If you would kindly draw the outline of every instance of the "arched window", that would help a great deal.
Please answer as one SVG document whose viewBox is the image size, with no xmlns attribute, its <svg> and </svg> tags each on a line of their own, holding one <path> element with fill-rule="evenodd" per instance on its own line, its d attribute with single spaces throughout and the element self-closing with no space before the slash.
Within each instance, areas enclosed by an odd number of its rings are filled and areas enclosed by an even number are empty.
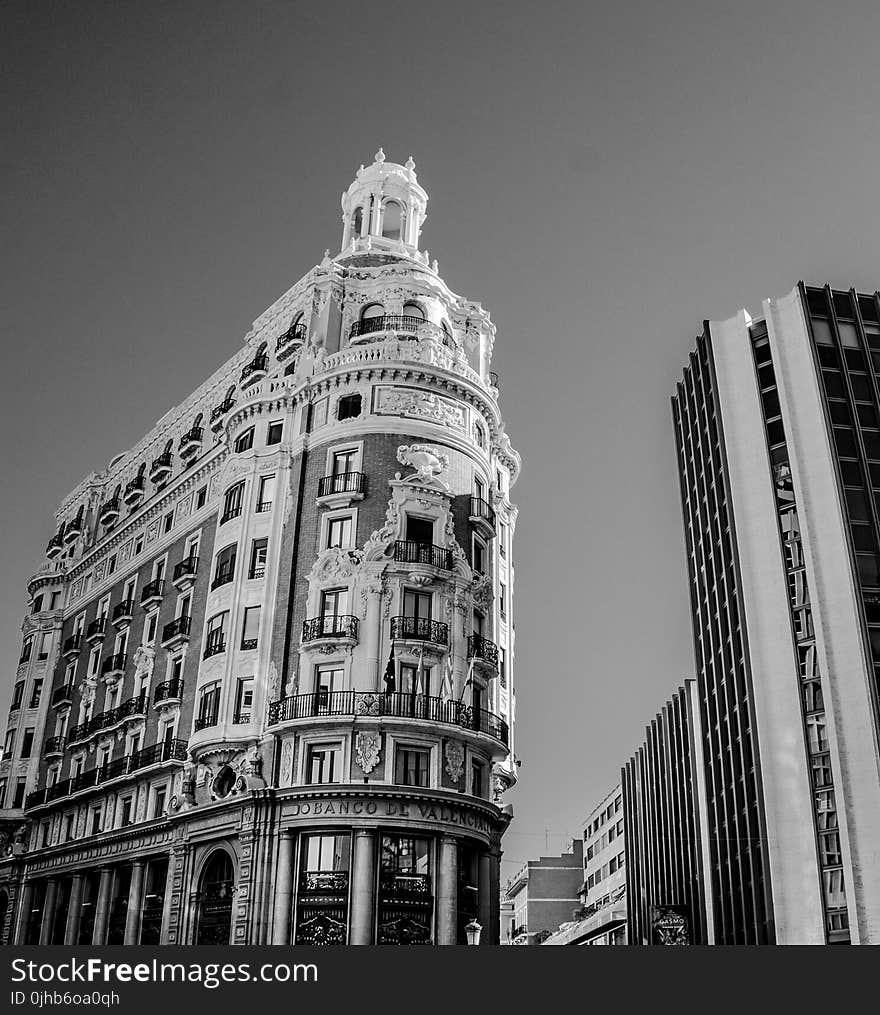
<svg viewBox="0 0 880 1015">
<path fill-rule="evenodd" d="M 368 305 L 364 308 L 361 314 L 361 320 L 366 320 L 384 316 L 384 309 L 382 305 L 377 303 Z"/>
<path fill-rule="evenodd" d="M 337 419 L 342 420 L 358 417 L 361 413 L 362 399 L 360 394 L 352 394 L 340 398 L 338 402 Z"/>
<path fill-rule="evenodd" d="M 163 451 L 163 455 L 171 453 L 173 446 L 173 439 L 169 439 L 166 443 Z"/>
<path fill-rule="evenodd" d="M 216 850 L 204 868 L 199 883 L 196 945 L 228 945 L 230 941 L 232 906 L 234 890 L 234 872 L 231 858 L 225 850 Z"/>
<path fill-rule="evenodd" d="M 382 219 L 382 237 L 395 240 L 400 240 L 403 220 L 403 211 L 401 206 L 397 201 L 389 200 L 384 204 Z"/>
<path fill-rule="evenodd" d="M 425 320 L 425 314 L 421 307 L 417 304 L 412 302 L 408 302 L 403 305 L 402 312 L 403 316 Z"/>
<path fill-rule="evenodd" d="M 472 437 L 475 443 L 481 448 L 485 448 L 486 441 L 485 437 L 485 433 L 481 424 L 474 422 L 472 426 Z"/>
<path fill-rule="evenodd" d="M 137 479 L 142 479 L 145 473 L 146 467 L 146 463 L 144 462 L 140 464 L 137 474 Z"/>
<path fill-rule="evenodd" d="M 352 218 L 352 226 L 351 233 L 353 239 L 361 236 L 363 225 L 363 208 L 359 206 L 354 211 Z"/>
<path fill-rule="evenodd" d="M 199 412 L 197 415 L 193 423 L 193 429 L 197 428 L 201 425 L 203 418 L 203 413 Z"/>
</svg>

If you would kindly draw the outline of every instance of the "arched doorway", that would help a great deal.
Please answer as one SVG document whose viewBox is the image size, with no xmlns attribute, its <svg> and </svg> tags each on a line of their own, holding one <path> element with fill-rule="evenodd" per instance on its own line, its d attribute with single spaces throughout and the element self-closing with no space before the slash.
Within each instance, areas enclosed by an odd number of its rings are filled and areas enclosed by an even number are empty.
<svg viewBox="0 0 880 1015">
<path fill-rule="evenodd" d="M 204 868 L 201 877 L 198 891 L 196 944 L 205 945 L 226 945 L 230 943 L 233 893 L 234 893 L 234 872 L 232 860 L 228 853 L 222 849 L 214 852 Z"/>
</svg>

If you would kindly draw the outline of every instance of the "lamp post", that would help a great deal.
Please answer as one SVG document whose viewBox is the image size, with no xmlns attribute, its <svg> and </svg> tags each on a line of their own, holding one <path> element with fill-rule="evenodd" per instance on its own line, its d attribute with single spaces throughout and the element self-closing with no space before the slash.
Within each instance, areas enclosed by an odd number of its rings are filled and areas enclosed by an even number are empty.
<svg viewBox="0 0 880 1015">
<path fill-rule="evenodd" d="M 474 919 L 464 926 L 468 945 L 479 945 L 482 928 L 481 924 Z"/>
</svg>

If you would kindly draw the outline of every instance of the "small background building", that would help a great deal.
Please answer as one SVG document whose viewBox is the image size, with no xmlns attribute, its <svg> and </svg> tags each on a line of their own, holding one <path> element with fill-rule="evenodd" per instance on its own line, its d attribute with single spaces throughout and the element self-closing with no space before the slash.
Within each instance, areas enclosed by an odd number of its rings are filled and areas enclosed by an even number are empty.
<svg viewBox="0 0 880 1015">
<path fill-rule="evenodd" d="M 573 840 L 569 851 L 558 856 L 544 857 L 527 862 L 507 884 L 502 894 L 502 944 L 541 944 L 546 936 L 554 932 L 564 920 L 569 920 L 580 902 L 578 892 L 582 882 L 583 844 L 580 840 Z"/>
</svg>

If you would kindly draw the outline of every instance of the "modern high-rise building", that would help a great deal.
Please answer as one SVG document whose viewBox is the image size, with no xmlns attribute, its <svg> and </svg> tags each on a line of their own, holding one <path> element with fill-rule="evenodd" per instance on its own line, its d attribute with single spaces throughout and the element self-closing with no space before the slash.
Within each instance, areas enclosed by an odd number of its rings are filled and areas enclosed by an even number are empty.
<svg viewBox="0 0 880 1015">
<path fill-rule="evenodd" d="M 880 943 L 880 711 L 878 707 L 880 640 L 880 296 L 800 285 L 785 297 L 765 301 L 760 321 L 743 312 L 728 321 L 706 323 L 673 402 L 690 584 L 706 786 L 707 875 L 716 943 Z"/>
<path fill-rule="evenodd" d="M 707 898 L 704 880 L 704 860 L 708 843 L 705 834 L 705 772 L 699 726 L 699 705 L 696 680 L 691 677 L 662 708 L 646 729 L 645 740 L 623 768 L 621 779 L 623 803 L 623 825 L 626 837 L 625 870 L 627 908 L 627 942 L 634 945 L 711 944 L 711 897 Z"/>
<path fill-rule="evenodd" d="M 465 926 L 480 923 L 483 944 L 499 939 L 501 837 L 511 817 L 501 798 L 513 782 L 513 536 L 517 513 L 509 494 L 521 468 L 500 416 L 498 377 L 490 370 L 496 330 L 483 306 L 454 294 L 420 245 L 427 201 L 412 162 L 391 164 L 380 150 L 342 196 L 341 252 L 323 259 L 256 320 L 239 351 L 135 445 L 83 480 L 60 504 L 44 562 L 28 585 L 31 602 L 0 773 L 6 846 L 0 866 L 0 923 L 3 942 L 465 944 Z"/>
</svg>

